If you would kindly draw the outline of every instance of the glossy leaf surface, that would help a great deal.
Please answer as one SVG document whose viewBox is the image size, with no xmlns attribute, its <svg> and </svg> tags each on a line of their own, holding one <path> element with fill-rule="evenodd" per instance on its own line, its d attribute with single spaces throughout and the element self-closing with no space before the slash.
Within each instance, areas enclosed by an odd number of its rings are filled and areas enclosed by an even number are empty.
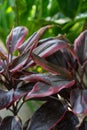
<svg viewBox="0 0 87 130">
<path fill-rule="evenodd" d="M 60 101 L 54 100 L 50 102 L 48 102 L 46 103 L 39 108 L 34 114 L 31 119 L 31 121 L 30 126 L 28 130 L 51 130 L 54 126 L 55 128 L 56 124 L 60 122 L 64 116 L 65 113 L 67 109 L 67 105 L 63 105 Z"/>
<path fill-rule="evenodd" d="M 7 47 L 9 52 L 11 53 L 15 50 L 19 48 L 18 47 L 23 43 L 25 37 L 28 32 L 27 28 L 25 27 L 24 27 L 18 26 L 20 27 L 13 28 L 10 34 L 8 35 L 6 43 L 7 43 Z"/>
<path fill-rule="evenodd" d="M 12 90 L 8 91 L 0 90 L 0 109 L 2 109 L 8 107 L 13 100 L 13 92 L 15 91 Z"/>
<path fill-rule="evenodd" d="M 60 40 L 56 37 L 57 38 L 49 38 L 40 42 L 39 42 L 38 46 L 39 45 L 34 51 L 35 54 L 40 56 L 43 57 L 47 57 L 59 50 L 64 49 L 62 48 L 67 48 L 68 45 L 67 42 L 66 42 L 62 40 Z"/>
<path fill-rule="evenodd" d="M 37 46 L 39 40 L 42 36 L 46 30 L 52 27 L 52 25 L 48 25 L 48 26 L 43 27 L 36 32 L 26 41 L 25 42 L 22 46 L 19 47 L 20 52 L 24 52 L 23 51 L 25 52 L 29 50 L 32 46 L 33 44 L 33 46 Z"/>
<path fill-rule="evenodd" d="M 76 127 L 77 126 L 79 122 L 78 118 L 75 114 L 70 111 L 67 111 L 64 117 L 58 124 L 55 128 L 54 130 L 77 130 Z"/>
<path fill-rule="evenodd" d="M 33 54 L 33 58 L 36 63 L 41 66 L 42 66 L 42 68 L 54 74 L 58 75 L 58 74 L 70 79 L 72 79 L 72 75 L 71 72 L 70 72 L 65 68 L 63 68 L 57 65 L 51 63 L 44 59 L 40 57 L 35 54 Z"/>
<path fill-rule="evenodd" d="M 71 95 L 71 104 L 74 112 L 77 113 L 87 113 L 87 99 L 86 101 L 87 97 L 87 90 L 86 90 L 74 89 L 76 90 L 72 90 Z"/>
<path fill-rule="evenodd" d="M 22 69 L 25 64 L 28 58 L 30 53 L 28 52 L 25 53 L 19 56 L 15 59 L 12 61 L 10 68 L 10 72 L 15 72 L 21 69 L 21 67 Z"/>
<path fill-rule="evenodd" d="M 26 95 L 34 88 L 32 87 L 36 84 L 33 82 L 29 82 L 31 83 L 27 83 L 18 88 L 15 89 L 14 94 L 14 101 L 17 100 Z"/>
<path fill-rule="evenodd" d="M 74 83 L 74 80 L 70 81 L 69 80 L 65 80 L 63 77 L 59 76 L 55 76 L 49 75 L 47 78 L 49 82 L 47 83 L 42 82 L 38 82 L 34 85 L 33 89 L 29 92 L 26 98 L 27 99 L 35 98 L 39 98 L 49 96 L 57 93 L 61 90 L 65 88 L 68 88 L 74 85 L 75 81 Z M 51 84 L 48 84 L 49 83 Z"/>
<path fill-rule="evenodd" d="M 87 31 L 84 31 L 84 33 L 83 31 L 75 41 L 74 44 L 74 49 L 79 59 L 79 61 L 82 65 L 83 63 L 87 58 Z"/>
</svg>

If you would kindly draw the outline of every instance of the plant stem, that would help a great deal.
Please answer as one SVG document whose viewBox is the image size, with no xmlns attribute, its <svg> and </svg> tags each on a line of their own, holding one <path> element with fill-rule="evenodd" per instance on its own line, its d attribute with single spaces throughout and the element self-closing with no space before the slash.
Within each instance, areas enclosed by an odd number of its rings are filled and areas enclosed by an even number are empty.
<svg viewBox="0 0 87 130">
<path fill-rule="evenodd" d="M 17 114 L 17 107 L 14 102 L 13 106 L 13 110 L 12 110 L 15 117 Z"/>
<path fill-rule="evenodd" d="M 24 102 L 22 102 L 17 110 L 17 114 L 23 105 L 24 103 Z"/>
</svg>

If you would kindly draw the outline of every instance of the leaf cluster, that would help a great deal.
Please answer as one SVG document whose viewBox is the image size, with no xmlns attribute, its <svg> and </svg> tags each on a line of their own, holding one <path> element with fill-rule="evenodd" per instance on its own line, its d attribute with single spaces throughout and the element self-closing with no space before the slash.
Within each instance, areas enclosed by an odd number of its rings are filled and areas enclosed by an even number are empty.
<svg viewBox="0 0 87 130">
<path fill-rule="evenodd" d="M 0 110 L 5 108 L 10 110 L 13 114 L 13 116 L 8 116 L 3 119 L 0 119 L 0 130 L 58 130 L 69 130 L 71 126 L 71 130 L 86 130 L 87 121 L 86 120 L 86 115 L 82 123 L 79 122 L 78 114 L 87 114 L 87 103 L 86 99 L 87 93 L 87 54 L 86 56 L 87 48 L 87 31 L 82 32 L 74 42 L 73 46 L 70 45 L 68 40 L 63 36 L 49 37 L 42 39 L 41 38 L 45 31 L 54 25 L 49 25 L 43 27 L 34 33 L 24 42 L 24 39 L 28 32 L 27 28 L 22 26 L 17 27 L 12 29 L 10 33 L 7 37 L 6 43 L 7 53 L 0 47 L 0 81 L 2 85 L 2 88 L 0 88 Z M 24 103 L 29 100 L 38 100 L 45 101 L 41 107 L 35 112 L 31 118 L 26 121 L 24 125 L 23 125 L 21 120 L 18 115 L 18 113 Z M 36 73 L 30 70 L 31 67 L 37 65 L 41 66 L 47 72 L 43 73 Z"/>
</svg>

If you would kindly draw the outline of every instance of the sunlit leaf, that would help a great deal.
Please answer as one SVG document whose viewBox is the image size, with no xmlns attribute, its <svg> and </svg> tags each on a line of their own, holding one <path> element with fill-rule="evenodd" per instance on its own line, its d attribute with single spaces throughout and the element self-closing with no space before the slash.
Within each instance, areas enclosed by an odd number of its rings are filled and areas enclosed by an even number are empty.
<svg viewBox="0 0 87 130">
<path fill-rule="evenodd" d="M 11 53 L 19 47 L 23 42 L 25 37 L 28 32 L 27 28 L 20 26 L 19 27 L 13 28 L 9 35 L 8 36 L 6 42 L 7 48 L 9 52 L 10 53 Z"/>
<path fill-rule="evenodd" d="M 84 31 L 84 33 L 83 31 L 75 41 L 74 44 L 74 49 L 77 55 L 78 55 L 79 61 L 81 64 L 87 59 L 87 31 Z"/>
</svg>

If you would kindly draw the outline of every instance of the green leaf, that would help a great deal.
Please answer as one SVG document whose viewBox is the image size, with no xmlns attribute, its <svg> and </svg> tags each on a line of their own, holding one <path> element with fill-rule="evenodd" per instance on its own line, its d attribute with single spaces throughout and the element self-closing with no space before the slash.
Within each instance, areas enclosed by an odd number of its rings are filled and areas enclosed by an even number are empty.
<svg viewBox="0 0 87 130">
<path fill-rule="evenodd" d="M 81 1 L 83 0 L 72 0 L 74 1 L 70 0 L 64 0 L 60 1 L 62 0 L 57 0 L 59 7 L 59 8 L 64 15 L 72 19 L 75 18 L 75 17 L 77 14 L 80 8 L 81 4 Z"/>
</svg>

